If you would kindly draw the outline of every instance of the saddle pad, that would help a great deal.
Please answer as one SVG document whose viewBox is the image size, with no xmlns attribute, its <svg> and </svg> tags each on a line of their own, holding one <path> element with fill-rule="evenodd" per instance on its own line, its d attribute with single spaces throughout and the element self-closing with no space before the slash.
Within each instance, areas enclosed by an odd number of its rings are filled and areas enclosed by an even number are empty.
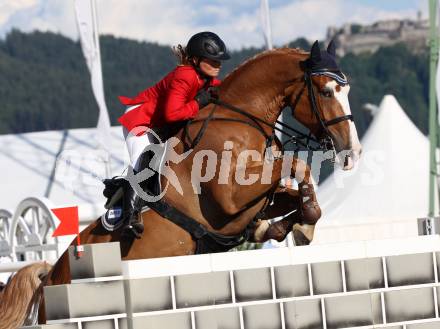
<svg viewBox="0 0 440 329">
<path fill-rule="evenodd" d="M 101 222 L 104 228 L 108 231 L 114 231 L 121 227 L 123 223 L 123 218 L 122 214 L 123 210 L 122 203 L 122 198 L 121 198 L 101 216 Z"/>
</svg>

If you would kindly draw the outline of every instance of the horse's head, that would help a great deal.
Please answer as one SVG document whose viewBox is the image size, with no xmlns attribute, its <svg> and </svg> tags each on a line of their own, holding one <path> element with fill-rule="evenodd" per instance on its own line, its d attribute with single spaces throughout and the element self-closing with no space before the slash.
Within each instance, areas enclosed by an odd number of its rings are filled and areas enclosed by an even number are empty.
<svg viewBox="0 0 440 329">
<path fill-rule="evenodd" d="M 293 116 L 301 123 L 306 126 L 319 141 L 327 147 L 334 148 L 338 155 L 337 160 L 341 162 L 344 170 L 349 170 L 353 168 L 361 153 L 361 147 L 351 113 L 348 97 L 350 87 L 345 75 L 341 72 L 336 63 L 335 56 L 335 47 L 333 42 L 330 43 L 326 51 L 321 51 L 317 40 L 311 48 L 310 56 L 304 61 L 301 64 L 304 71 L 304 85 L 301 91 L 291 96 L 290 103 L 293 112 Z"/>
</svg>

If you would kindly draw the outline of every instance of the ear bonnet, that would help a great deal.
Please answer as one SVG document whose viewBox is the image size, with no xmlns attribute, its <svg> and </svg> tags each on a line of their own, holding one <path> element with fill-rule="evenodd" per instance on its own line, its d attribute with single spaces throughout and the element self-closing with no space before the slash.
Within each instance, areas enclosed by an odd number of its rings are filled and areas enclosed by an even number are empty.
<svg viewBox="0 0 440 329">
<path fill-rule="evenodd" d="M 319 45 L 320 44 L 316 40 L 311 49 L 309 58 L 303 62 L 305 66 L 306 71 L 310 72 L 310 76 L 317 75 L 322 75 L 327 76 L 335 80 L 338 84 L 343 85 L 348 84 L 347 78 L 341 71 L 336 61 L 335 44 L 333 40 L 329 44 L 326 51 L 321 51 Z"/>
</svg>

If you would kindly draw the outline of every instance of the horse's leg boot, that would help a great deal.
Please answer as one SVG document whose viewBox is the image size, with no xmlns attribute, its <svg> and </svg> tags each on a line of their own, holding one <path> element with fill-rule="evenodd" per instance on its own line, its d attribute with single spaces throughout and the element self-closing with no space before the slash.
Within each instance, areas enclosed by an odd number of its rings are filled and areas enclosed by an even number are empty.
<svg viewBox="0 0 440 329">
<path fill-rule="evenodd" d="M 321 216 L 321 210 L 317 200 L 313 185 L 314 184 L 301 183 L 299 184 L 300 202 L 300 209 L 302 216 L 302 222 L 306 224 L 314 225 L 318 221 Z"/>
<path fill-rule="evenodd" d="M 124 238 L 133 238 L 140 239 L 142 235 L 144 230 L 144 226 L 140 215 L 142 203 L 142 200 L 136 193 L 129 183 L 127 183 L 125 189 L 124 193 L 123 212 L 124 220 L 127 224 L 123 227 L 121 235 Z"/>
<path fill-rule="evenodd" d="M 265 236 L 266 240 L 271 239 L 275 240 L 279 242 L 283 241 L 291 230 L 293 225 L 292 221 L 287 218 L 285 218 L 270 224 L 270 225 L 265 234 Z"/>
<path fill-rule="evenodd" d="M 294 224 L 292 229 L 293 237 L 296 246 L 300 246 L 309 245 L 313 239 L 314 235 L 315 225 L 301 224 L 296 223 L 298 224 Z"/>
</svg>

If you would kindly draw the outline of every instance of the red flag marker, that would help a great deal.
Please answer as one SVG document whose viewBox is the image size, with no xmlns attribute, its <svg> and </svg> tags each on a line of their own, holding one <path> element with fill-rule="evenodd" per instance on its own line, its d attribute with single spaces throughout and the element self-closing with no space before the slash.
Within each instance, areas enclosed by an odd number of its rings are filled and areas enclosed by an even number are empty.
<svg viewBox="0 0 440 329">
<path fill-rule="evenodd" d="M 78 207 L 77 206 L 73 207 L 70 207 L 51 209 L 52 211 L 60 221 L 60 223 L 54 232 L 52 236 L 54 237 L 67 235 L 78 234 L 79 232 L 79 224 Z"/>
<path fill-rule="evenodd" d="M 68 235 L 77 234 L 77 245 L 75 249 L 78 257 L 82 257 L 83 248 L 80 244 L 79 226 L 79 222 L 78 207 L 76 206 L 74 207 L 68 207 L 52 209 L 51 210 L 60 221 L 60 223 L 53 233 L 52 236 L 54 237 Z"/>
</svg>

